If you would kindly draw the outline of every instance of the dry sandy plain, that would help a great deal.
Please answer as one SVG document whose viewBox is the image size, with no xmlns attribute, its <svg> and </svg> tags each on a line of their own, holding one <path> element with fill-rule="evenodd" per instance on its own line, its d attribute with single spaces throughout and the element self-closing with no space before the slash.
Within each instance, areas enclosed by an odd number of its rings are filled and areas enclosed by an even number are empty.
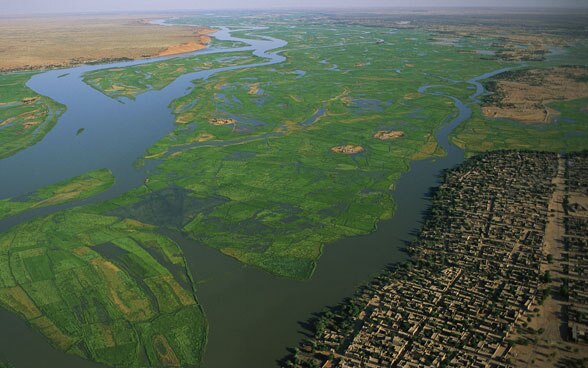
<svg viewBox="0 0 588 368">
<path fill-rule="evenodd" d="M 149 24 L 149 20 L 161 18 L 155 15 L 143 16 L 135 15 L 97 16 L 85 16 L 38 17 L 32 18 L 0 18 L 0 72 L 43 69 L 68 66 L 95 61 L 104 61 L 125 58 L 134 59 L 194 51 L 204 47 L 209 41 L 210 29 L 194 27 L 166 27 Z"/>
</svg>

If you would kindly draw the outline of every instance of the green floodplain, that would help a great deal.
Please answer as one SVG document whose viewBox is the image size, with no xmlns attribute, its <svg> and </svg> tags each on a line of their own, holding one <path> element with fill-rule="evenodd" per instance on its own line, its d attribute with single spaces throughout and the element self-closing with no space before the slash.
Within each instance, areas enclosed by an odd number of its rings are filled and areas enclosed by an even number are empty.
<svg viewBox="0 0 588 368">
<path fill-rule="evenodd" d="M 560 121 L 549 123 L 522 123 L 513 121 L 485 118 L 477 108 L 473 117 L 462 125 L 456 128 L 452 135 L 452 142 L 464 150 L 468 156 L 487 151 L 505 149 L 543 150 L 556 152 L 580 150 L 587 147 L 586 124 L 588 117 L 588 99 L 584 98 L 571 101 L 550 103 L 550 107 L 561 113 Z"/>
<path fill-rule="evenodd" d="M 91 197 L 108 189 L 114 184 L 115 178 L 109 170 L 105 169 L 99 169 L 53 185 L 48 186 L 18 198 L 0 199 L 0 219 L 15 215 L 31 209 L 66 203 L 70 201 L 82 199 Z"/>
<path fill-rule="evenodd" d="M 151 147 L 137 164 L 156 159 L 161 163 L 143 185 L 107 202 L 73 208 L 19 224 L 0 235 L 0 304 L 23 318 L 61 350 L 113 366 L 199 366 L 206 343 L 207 325 L 204 311 L 199 306 L 194 282 L 179 247 L 159 230 L 177 230 L 244 263 L 258 267 L 280 277 L 303 280 L 311 277 L 323 247 L 337 239 L 374 232 L 379 221 L 393 217 L 395 204 L 391 196 L 396 180 L 409 169 L 410 161 L 444 155 L 433 133 L 457 113 L 453 100 L 432 92 L 443 92 L 465 101 L 473 92 L 464 81 L 501 68 L 519 68 L 522 64 L 481 57 L 479 53 L 462 51 L 493 50 L 496 39 L 461 38 L 458 43 L 445 44 L 432 41 L 430 32 L 420 29 L 397 29 L 333 23 L 325 25 L 300 20 L 294 28 L 281 18 L 263 20 L 269 29 L 254 31 L 256 36 L 271 36 L 288 41 L 281 54 L 288 60 L 276 65 L 224 72 L 195 82 L 192 92 L 170 103 L 177 123 L 175 130 Z M 528 124 L 484 118 L 479 106 L 472 106 L 473 117 L 454 130 L 451 140 L 470 154 L 494 149 L 519 148 L 556 151 L 588 149 L 586 99 L 551 104 L 568 121 L 551 124 Z M 31 74 L 0 74 L 0 158 L 37 142 L 55 123 L 64 107 L 28 89 L 25 84 Z M 86 74 L 83 81 L 108 96 L 133 98 L 151 90 L 159 90 L 187 72 L 226 65 L 248 64 L 259 59 L 246 52 L 169 59 L 127 68 L 112 68 Z M 0 200 L 0 219 L 28 210 L 92 196 L 109 188 L 115 180 L 109 170 L 98 170 L 39 190 L 25 197 Z M 175 22 L 226 26 L 227 19 L 187 18 Z M 331 148 L 349 145 L 362 148 L 355 154 L 334 153 Z M 382 140 L 374 136 L 381 131 L 403 132 L 396 139 Z M 416 91 L 423 85 L 441 85 L 421 94 Z M 522 67 L 546 67 L 549 63 L 529 62 Z M 25 125 L 34 118 L 39 124 L 32 130 Z"/>
<path fill-rule="evenodd" d="M 39 95 L 27 87 L 26 83 L 34 73 L 11 73 L 7 74 L 0 74 L 0 159 L 10 156 L 21 150 L 38 142 L 46 135 L 57 122 L 60 115 L 66 110 L 64 106 L 46 97 Z"/>
<path fill-rule="evenodd" d="M 220 54 L 213 54 L 190 58 L 178 58 L 158 63 L 150 63 L 132 67 L 102 70 L 85 73 L 84 82 L 110 97 L 116 98 L 125 97 L 132 99 L 137 95 L 152 90 L 159 90 L 165 87 L 179 76 L 186 73 L 232 65 L 250 64 L 260 60 L 249 52 L 237 52 L 224 55 Z"/>
</svg>

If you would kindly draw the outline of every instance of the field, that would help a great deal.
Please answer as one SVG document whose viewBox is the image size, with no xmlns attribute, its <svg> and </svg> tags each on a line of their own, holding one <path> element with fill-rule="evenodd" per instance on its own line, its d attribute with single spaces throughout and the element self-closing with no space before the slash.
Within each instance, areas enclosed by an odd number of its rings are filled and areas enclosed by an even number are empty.
<svg viewBox="0 0 588 368">
<path fill-rule="evenodd" d="M 566 151 L 578 151 L 588 149 L 588 83 L 586 63 L 573 67 L 568 66 L 542 69 L 525 69 L 502 74 L 486 82 L 487 88 L 493 92 L 484 98 L 484 102 L 481 108 L 476 107 L 473 117 L 455 129 L 452 135 L 452 142 L 464 150 L 468 156 L 485 151 L 504 149 L 519 149 L 542 150 L 559 152 Z"/>
<path fill-rule="evenodd" d="M 29 73 L 13 73 L 9 74 L 0 74 L 0 159 L 10 156 L 21 150 L 38 142 L 50 131 L 57 122 L 59 117 L 65 110 L 65 106 L 38 94 L 26 87 L 26 83 L 33 74 Z"/>
<path fill-rule="evenodd" d="M 551 123 L 558 117 L 559 112 L 549 107 L 549 103 L 575 100 L 588 97 L 588 68 L 575 66 L 576 67 L 563 67 L 543 69 L 528 69 L 504 73 L 485 84 L 489 94 L 484 100 L 483 110 L 484 116 L 496 119 L 505 119 L 523 122 L 538 123 L 538 122 Z"/>
<path fill-rule="evenodd" d="M 3 41 L 0 51 L 0 72 L 19 70 L 33 70 L 65 67 L 90 62 L 126 59 L 136 59 L 165 54 L 177 53 L 196 50 L 203 47 L 208 40 L 206 36 L 211 30 L 204 28 L 188 27 L 165 27 L 149 24 L 149 19 L 157 19 L 157 14 L 146 17 L 134 16 L 111 16 L 75 16 L 24 18 L 3 18 L 0 24 L 0 37 Z"/>
<path fill-rule="evenodd" d="M 38 208 L 60 204 L 75 200 L 91 197 L 108 189 L 114 184 L 115 179 L 111 172 L 105 168 L 101 170 L 96 170 L 68 180 L 64 182 L 58 183 L 52 185 L 38 190 L 38 191 L 24 195 L 18 198 L 0 199 L 0 219 L 18 214 L 33 208 Z"/>
<path fill-rule="evenodd" d="M 553 103 L 548 106 L 557 111 L 559 116 L 552 123 L 523 123 L 514 121 L 486 118 L 479 109 L 475 113 L 473 118 L 456 128 L 452 135 L 453 143 L 466 150 L 466 155 L 471 156 L 480 152 L 503 149 L 517 149 L 540 150 L 559 152 L 566 151 L 579 151 L 588 149 L 588 126 L 586 122 L 588 118 L 588 112 L 586 108 L 588 104 L 588 98 L 570 101 Z"/>
<path fill-rule="evenodd" d="M 47 337 L 54 346 L 65 351 L 112 366 L 138 367 L 151 366 L 195 366 L 199 364 L 206 340 L 206 321 L 193 293 L 191 277 L 181 253 L 175 244 L 168 239 L 153 232 L 155 227 L 131 220 L 122 220 L 115 217 L 90 215 L 74 210 L 34 220 L 16 227 L 0 235 L 0 305 L 16 313 Z"/>
</svg>

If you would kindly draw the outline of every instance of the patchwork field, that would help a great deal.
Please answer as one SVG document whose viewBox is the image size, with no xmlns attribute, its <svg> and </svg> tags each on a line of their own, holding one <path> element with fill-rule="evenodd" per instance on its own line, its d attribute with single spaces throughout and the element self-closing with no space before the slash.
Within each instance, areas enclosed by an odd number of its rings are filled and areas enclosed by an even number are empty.
<svg viewBox="0 0 588 368">
<path fill-rule="evenodd" d="M 206 340 L 206 321 L 193 293 L 191 277 L 181 253 L 175 244 L 166 238 L 153 232 L 155 227 L 131 220 L 121 220 L 115 217 L 89 215 L 76 210 L 62 212 L 17 226 L 0 235 L 0 305 L 16 313 L 47 337 L 54 346 L 65 351 L 112 366 L 140 367 L 149 366 L 198 366 Z"/>
<path fill-rule="evenodd" d="M 506 119 L 524 122 L 536 123 L 540 122 L 551 123 L 558 117 L 559 112 L 547 105 L 551 103 L 575 100 L 588 97 L 588 68 L 576 66 L 577 67 L 564 67 L 544 69 L 530 69 L 503 73 L 499 77 L 487 82 L 486 87 L 490 94 L 485 98 L 482 110 L 486 117 L 498 119 Z"/>
</svg>

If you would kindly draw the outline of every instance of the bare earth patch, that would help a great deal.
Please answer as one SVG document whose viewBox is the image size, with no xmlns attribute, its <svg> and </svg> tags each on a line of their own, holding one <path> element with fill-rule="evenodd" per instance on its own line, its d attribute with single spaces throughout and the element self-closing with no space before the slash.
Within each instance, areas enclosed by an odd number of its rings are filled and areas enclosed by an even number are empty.
<svg viewBox="0 0 588 368">
<path fill-rule="evenodd" d="M 504 73 L 499 78 L 488 85 L 493 94 L 486 99 L 482 110 L 485 116 L 493 118 L 501 118 L 525 122 L 539 122 L 550 123 L 558 113 L 546 105 L 552 102 L 572 100 L 588 96 L 588 68 L 570 66 L 572 67 L 560 67 L 548 69 L 535 69 Z"/>
<path fill-rule="evenodd" d="M 250 85 L 249 88 L 248 94 L 250 95 L 254 95 L 258 94 L 259 90 L 259 87 L 260 83 L 254 83 Z"/>
<path fill-rule="evenodd" d="M 345 145 L 341 146 L 331 147 L 331 152 L 338 154 L 356 154 L 364 151 L 364 148 L 360 146 L 352 145 Z"/>
<path fill-rule="evenodd" d="M 193 142 L 205 142 L 214 139 L 215 137 L 214 135 L 206 133 L 202 133 L 190 141 Z"/>
<path fill-rule="evenodd" d="M 391 140 L 400 138 L 404 136 L 404 132 L 391 130 L 392 131 L 379 131 L 372 136 L 375 138 L 381 140 Z"/>
<path fill-rule="evenodd" d="M 178 45 L 171 46 L 164 50 L 165 51 L 160 52 L 158 56 L 166 56 L 179 54 L 192 52 L 197 51 L 206 47 L 206 46 L 210 41 L 210 37 L 201 35 L 202 36 L 196 36 L 197 42 L 191 42 L 185 43 Z"/>
<path fill-rule="evenodd" d="M 236 124 L 236 120 L 231 118 L 213 118 L 209 120 L 209 123 L 212 125 L 222 126 L 223 125 L 232 125 Z"/>
</svg>

